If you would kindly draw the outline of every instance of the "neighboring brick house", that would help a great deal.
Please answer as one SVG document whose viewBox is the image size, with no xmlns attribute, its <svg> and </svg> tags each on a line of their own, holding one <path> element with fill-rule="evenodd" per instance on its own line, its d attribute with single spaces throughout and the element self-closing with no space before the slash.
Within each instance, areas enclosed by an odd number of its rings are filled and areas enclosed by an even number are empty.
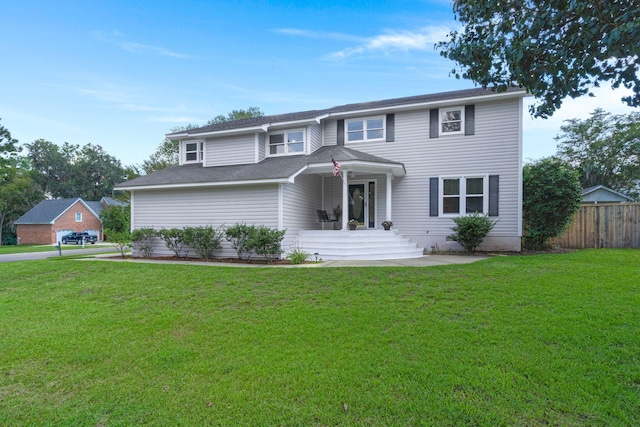
<svg viewBox="0 0 640 427">
<path fill-rule="evenodd" d="M 65 235 L 71 232 L 86 232 L 98 236 L 98 240 L 103 240 L 103 233 L 102 224 L 99 216 L 104 207 L 115 203 L 110 203 L 111 198 L 103 198 L 101 202 L 85 201 L 80 198 L 44 200 L 15 221 L 17 236 L 21 244 L 55 244 Z"/>
</svg>

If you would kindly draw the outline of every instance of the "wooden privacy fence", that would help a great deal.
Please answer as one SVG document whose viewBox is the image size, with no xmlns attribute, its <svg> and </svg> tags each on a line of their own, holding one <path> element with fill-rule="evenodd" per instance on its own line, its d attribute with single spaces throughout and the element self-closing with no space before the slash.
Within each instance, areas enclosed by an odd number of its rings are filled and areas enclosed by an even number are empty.
<svg viewBox="0 0 640 427">
<path fill-rule="evenodd" d="M 564 234 L 555 240 L 556 245 L 565 248 L 640 248 L 640 203 L 625 203 L 623 204 L 605 204 L 583 205 L 575 215 L 571 226 Z"/>
</svg>

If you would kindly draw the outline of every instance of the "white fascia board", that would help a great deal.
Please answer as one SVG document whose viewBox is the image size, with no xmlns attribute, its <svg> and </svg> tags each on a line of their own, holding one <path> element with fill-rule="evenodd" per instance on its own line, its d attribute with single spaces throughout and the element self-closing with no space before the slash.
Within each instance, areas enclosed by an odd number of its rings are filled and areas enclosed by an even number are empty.
<svg viewBox="0 0 640 427">
<path fill-rule="evenodd" d="M 295 178 L 299 175 L 301 174 L 309 168 L 309 167 L 310 166 L 306 165 L 291 175 L 288 180 L 290 183 L 294 183 Z"/>
<path fill-rule="evenodd" d="M 325 113 L 325 114 L 318 116 L 315 118 L 315 122 L 319 124 L 321 124 L 321 121 L 330 116 L 330 114 L 329 113 Z"/>
<path fill-rule="evenodd" d="M 299 126 L 311 124 L 316 123 L 320 123 L 317 117 L 312 118 L 282 122 L 269 123 L 268 127 L 269 129 L 274 128 L 286 128 L 294 126 Z"/>
<path fill-rule="evenodd" d="M 400 177 L 406 175 L 406 171 L 403 164 L 393 163 L 384 163 L 360 161 L 355 160 L 349 161 L 348 160 L 342 161 L 341 159 L 340 164 L 341 170 L 345 172 L 352 172 L 350 171 L 361 172 L 384 173 L 391 171 L 395 177 Z M 327 162 L 310 165 L 304 169 L 310 173 L 330 173 L 333 169 L 333 162 Z"/>
<path fill-rule="evenodd" d="M 217 182 L 190 183 L 178 184 L 147 185 L 143 186 L 121 187 L 115 188 L 118 190 L 130 191 L 143 190 L 157 190 L 166 189 L 189 188 L 216 187 L 263 184 L 271 184 L 288 183 L 293 182 L 290 177 L 285 178 L 280 178 L 260 180 L 233 181 Z"/>
<path fill-rule="evenodd" d="M 492 100 L 497 99 L 522 98 L 528 96 L 524 89 L 521 91 L 517 91 L 498 93 L 493 93 L 484 95 L 459 98 L 453 98 L 434 101 L 430 101 L 408 104 L 403 104 L 392 106 L 386 106 L 368 109 L 346 111 L 337 113 L 329 113 L 328 116 L 335 118 L 373 114 L 379 114 L 385 112 L 390 112 L 408 110 L 428 107 L 433 108 L 450 105 L 451 106 Z"/>
<path fill-rule="evenodd" d="M 173 134 L 169 134 L 165 135 L 166 138 L 173 139 L 179 139 L 184 140 L 189 139 L 204 138 L 210 136 L 228 135 L 245 133 L 262 131 L 263 132 L 267 132 L 269 125 L 265 124 L 266 125 L 248 127 L 233 129 L 214 131 L 195 133 Z"/>
</svg>

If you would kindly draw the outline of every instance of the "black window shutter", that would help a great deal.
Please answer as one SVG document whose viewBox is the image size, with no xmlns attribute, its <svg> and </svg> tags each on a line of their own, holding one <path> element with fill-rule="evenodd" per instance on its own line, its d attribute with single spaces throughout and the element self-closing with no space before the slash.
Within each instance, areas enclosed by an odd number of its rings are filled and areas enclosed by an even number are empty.
<svg viewBox="0 0 640 427">
<path fill-rule="evenodd" d="M 475 105 L 465 105 L 465 135 L 475 135 Z"/>
<path fill-rule="evenodd" d="M 430 178 L 429 190 L 429 194 L 430 216 L 433 217 L 437 217 L 439 212 L 439 207 L 438 203 L 439 199 L 439 193 L 438 189 L 439 183 L 439 178 L 435 177 L 436 178 Z"/>
<path fill-rule="evenodd" d="M 341 120 L 337 120 L 337 145 L 342 146 L 344 146 L 344 119 L 339 119 Z"/>
<path fill-rule="evenodd" d="M 430 133 L 430 138 L 438 138 L 439 134 L 439 109 L 430 109 L 430 121 L 429 125 Z"/>
<path fill-rule="evenodd" d="M 488 216 L 499 216 L 499 175 L 489 175 L 489 209 Z"/>
<path fill-rule="evenodd" d="M 386 142 L 393 142 L 395 137 L 395 115 L 393 114 L 387 114 L 386 117 Z"/>
</svg>

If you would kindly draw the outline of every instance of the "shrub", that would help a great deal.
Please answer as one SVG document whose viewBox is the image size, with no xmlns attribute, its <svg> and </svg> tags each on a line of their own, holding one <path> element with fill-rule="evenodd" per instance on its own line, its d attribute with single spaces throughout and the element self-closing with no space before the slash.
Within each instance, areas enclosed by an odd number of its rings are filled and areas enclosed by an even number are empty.
<svg viewBox="0 0 640 427">
<path fill-rule="evenodd" d="M 253 226 L 248 226 L 243 223 L 237 223 L 232 226 L 226 228 L 225 235 L 227 241 L 231 242 L 232 246 L 236 251 L 239 259 L 249 259 L 251 255 L 251 247 L 249 242 L 252 232 L 256 228 Z"/>
<path fill-rule="evenodd" d="M 125 252 L 127 252 L 131 244 L 131 234 L 128 230 L 122 231 L 117 231 L 108 229 L 104 229 L 104 233 L 108 234 L 109 238 L 109 242 L 120 252 L 122 258 L 125 258 Z"/>
<path fill-rule="evenodd" d="M 303 263 L 309 258 L 310 254 L 301 250 L 302 249 L 296 248 L 287 255 L 287 259 L 289 259 L 292 265 L 293 264 L 301 264 Z"/>
<path fill-rule="evenodd" d="M 224 232 L 221 227 L 216 229 L 211 226 L 202 226 L 198 227 L 184 227 L 184 242 L 193 249 L 200 258 L 205 259 L 210 259 L 215 251 L 221 249 L 221 242 Z"/>
<path fill-rule="evenodd" d="M 453 240 L 461 244 L 467 252 L 474 252 L 488 234 L 493 228 L 495 226 L 496 222 L 490 220 L 487 215 L 475 213 L 453 219 L 456 225 L 450 228 L 455 232 L 449 237 Z"/>
<path fill-rule="evenodd" d="M 111 231 L 122 232 L 130 230 L 130 206 L 125 206 L 112 205 L 104 208 L 100 213 L 100 218 L 105 229 L 110 229 Z"/>
<path fill-rule="evenodd" d="M 176 257 L 181 257 L 184 244 L 184 229 L 172 228 L 170 229 L 162 229 L 158 231 L 158 235 L 165 243 L 168 248 L 175 253 Z"/>
<path fill-rule="evenodd" d="M 158 232 L 152 228 L 140 228 L 133 231 L 131 235 L 132 246 L 134 250 L 141 253 L 144 258 L 150 258 L 152 254 L 153 250 L 153 243 L 158 234 Z"/>
<path fill-rule="evenodd" d="M 249 246 L 257 255 L 262 256 L 270 260 L 278 259 L 282 253 L 281 242 L 287 230 L 281 230 L 273 229 L 265 226 L 253 227 L 250 233 Z"/>
<path fill-rule="evenodd" d="M 523 167 L 523 217 L 525 228 L 525 246 L 532 248 L 544 248 L 549 246 L 548 242 L 550 238 L 560 236 L 570 224 L 573 216 L 579 208 L 582 195 L 582 191 L 579 179 L 579 173 L 568 165 L 555 158 L 545 158 Z"/>
</svg>

